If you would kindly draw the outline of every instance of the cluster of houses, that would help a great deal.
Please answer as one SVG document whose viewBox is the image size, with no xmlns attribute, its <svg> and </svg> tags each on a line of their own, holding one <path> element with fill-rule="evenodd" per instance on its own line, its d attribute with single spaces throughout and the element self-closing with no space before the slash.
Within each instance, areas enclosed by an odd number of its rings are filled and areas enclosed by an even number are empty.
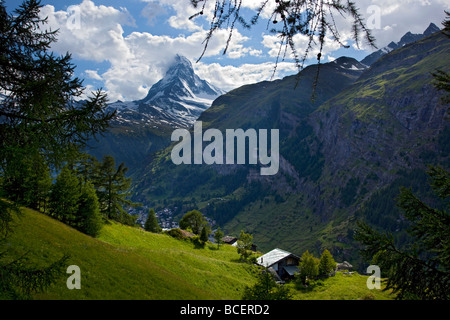
<svg viewBox="0 0 450 320">
<path fill-rule="evenodd" d="M 155 212 L 160 227 L 164 230 L 168 230 L 179 227 L 178 223 L 174 221 L 174 214 L 172 209 L 168 208 L 165 208 Z M 149 207 L 143 207 L 139 209 L 132 208 L 127 212 L 131 215 L 137 216 L 136 223 L 142 227 L 144 227 L 147 217 L 149 211 Z M 173 209 L 176 210 L 176 207 Z"/>
<path fill-rule="evenodd" d="M 164 208 L 155 212 L 159 224 L 163 231 L 167 231 L 173 229 L 179 228 L 179 224 L 174 220 L 175 212 L 177 209 L 177 207 L 172 208 Z M 142 227 L 144 227 L 147 217 L 149 210 L 149 206 L 144 206 L 138 209 L 134 208 L 130 208 L 128 212 L 130 215 L 137 216 L 136 223 Z M 212 227 L 216 226 L 216 221 L 208 217 L 204 216 L 205 221 Z"/>
</svg>

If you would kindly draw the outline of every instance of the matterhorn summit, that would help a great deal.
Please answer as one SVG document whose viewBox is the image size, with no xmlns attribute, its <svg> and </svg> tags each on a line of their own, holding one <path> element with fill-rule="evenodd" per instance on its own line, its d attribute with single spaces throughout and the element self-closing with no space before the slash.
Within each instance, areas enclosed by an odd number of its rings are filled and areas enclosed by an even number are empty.
<svg viewBox="0 0 450 320">
<path fill-rule="evenodd" d="M 157 121 L 166 123 L 174 127 L 189 127 L 196 121 L 202 112 L 209 108 L 214 100 L 225 92 L 202 79 L 195 73 L 191 62 L 185 57 L 177 54 L 173 62 L 169 67 L 163 78 L 152 86 L 144 99 L 131 102 L 124 102 L 118 101 L 109 106 L 118 110 L 120 121 L 134 121 L 138 118 L 151 120 L 151 122 Z"/>
</svg>

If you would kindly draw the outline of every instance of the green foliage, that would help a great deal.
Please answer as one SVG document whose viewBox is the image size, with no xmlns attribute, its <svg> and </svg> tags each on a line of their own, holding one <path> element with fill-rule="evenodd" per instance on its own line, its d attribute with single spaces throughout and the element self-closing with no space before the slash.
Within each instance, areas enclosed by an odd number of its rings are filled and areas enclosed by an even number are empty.
<svg viewBox="0 0 450 320">
<path fill-rule="evenodd" d="M 24 151 L 23 155 L 41 153 L 47 161 L 56 166 L 60 166 L 62 161 L 67 159 L 71 152 L 84 146 L 89 136 L 96 135 L 104 131 L 115 114 L 106 112 L 106 95 L 100 91 L 83 104 L 75 104 L 74 99 L 83 93 L 82 80 L 73 77 L 75 67 L 71 62 L 70 54 L 58 57 L 48 50 L 56 40 L 57 31 L 47 31 L 43 27 L 47 21 L 39 13 L 42 6 L 39 1 L 27 0 L 11 15 L 7 13 L 4 3 L 0 3 L 1 26 L 0 33 L 1 58 L 0 63 L 0 85 L 5 96 L 1 102 L 0 115 L 3 119 L 0 128 L 0 159 L 11 165 L 11 157 L 19 151 Z"/>
<path fill-rule="evenodd" d="M 250 287 L 246 287 L 244 294 L 242 298 L 244 300 L 291 300 L 292 296 L 290 290 L 286 287 L 282 285 L 277 284 L 273 275 L 269 271 L 265 270 L 258 275 L 257 283 Z"/>
<path fill-rule="evenodd" d="M 81 185 L 79 180 L 66 165 L 61 171 L 51 189 L 49 202 L 50 210 L 50 215 L 67 224 L 72 226 L 76 224 L 80 195 Z"/>
<path fill-rule="evenodd" d="M 305 251 L 301 257 L 299 266 L 300 272 L 297 276 L 297 282 L 303 284 L 307 284 L 308 281 L 311 280 L 315 279 L 319 274 L 319 258 L 318 260 L 314 255 L 309 253 L 309 251 Z"/>
<path fill-rule="evenodd" d="M 131 184 L 131 178 L 125 177 L 128 169 L 123 162 L 116 169 L 115 161 L 112 156 L 104 156 L 103 160 L 95 171 L 93 182 L 96 189 L 100 204 L 100 210 L 106 218 L 114 220 L 124 224 L 133 225 L 135 221 L 124 209 L 125 206 L 138 206 L 138 203 L 134 203 L 126 198 L 130 195 L 129 191 Z"/>
<path fill-rule="evenodd" d="M 204 227 L 206 223 L 206 219 L 205 221 L 203 214 L 199 211 L 197 210 L 193 210 L 186 213 L 179 222 L 179 225 L 181 229 L 187 230 L 188 228 L 191 229 L 194 234 L 199 235 Z"/>
<path fill-rule="evenodd" d="M 445 104 L 449 104 L 450 102 L 450 74 L 441 70 L 437 70 L 432 74 L 434 78 L 434 84 L 437 89 L 445 91 L 446 93 L 441 99 L 442 103 Z"/>
<path fill-rule="evenodd" d="M 242 229 L 239 236 L 239 237 L 237 241 L 237 250 L 238 254 L 240 254 L 242 260 L 247 260 L 252 254 L 251 250 L 253 243 L 253 237 L 251 234 L 245 233 Z"/>
<path fill-rule="evenodd" d="M 139 228 L 126 226 L 113 221 L 103 227 L 98 238 L 92 238 L 49 217 L 32 210 L 24 209 L 22 219 L 8 239 L 11 249 L 7 256 L 1 262 L 6 264 L 26 254 L 28 268 L 35 264 L 36 269 L 51 265 L 65 254 L 71 256 L 65 266 L 75 264 L 81 268 L 81 290 L 67 290 L 66 281 L 69 275 L 63 272 L 63 276 L 43 293 L 32 294 L 32 298 L 38 300 L 181 300 L 185 299 L 192 300 L 235 300 L 241 298 L 245 287 L 255 282 L 254 266 L 237 262 L 239 257 L 234 248 L 230 246 L 223 246 L 220 251 L 213 246 L 206 246 L 201 250 L 196 249 L 190 241 L 179 241 L 167 235 L 146 232 Z M 0 290 L 0 299 L 5 298 L 4 291 Z"/>
<path fill-rule="evenodd" d="M 150 209 L 149 214 L 148 212 L 146 223 L 145 221 L 144 228 L 145 230 L 150 232 L 157 233 L 161 232 L 161 228 L 158 223 L 158 222 L 154 209 Z"/>
<path fill-rule="evenodd" d="M 389 290 L 372 290 L 368 289 L 367 284 L 368 276 L 356 273 L 350 274 L 345 274 L 339 271 L 335 276 L 317 280 L 309 281 L 307 288 L 301 282 L 300 285 L 294 282 L 288 283 L 285 285 L 292 290 L 293 300 L 324 300 L 328 301 L 333 300 L 390 300 L 394 299 Z"/>
<path fill-rule="evenodd" d="M 201 231 L 200 236 L 200 238 L 199 238 L 202 243 L 206 243 L 208 241 L 209 231 L 208 233 L 208 228 L 205 226 L 204 226 Z"/>
<path fill-rule="evenodd" d="M 97 237 L 103 225 L 103 220 L 100 212 L 98 199 L 94 188 L 91 182 L 87 181 L 81 188 L 81 192 L 78 205 L 77 218 L 76 228 L 82 232 L 93 237 Z"/>
<path fill-rule="evenodd" d="M 319 275 L 324 276 L 328 276 L 334 272 L 336 268 L 336 263 L 330 252 L 326 249 L 322 252 L 322 254 L 320 258 L 318 269 Z"/>
<path fill-rule="evenodd" d="M 39 268 L 30 266 L 26 258 L 20 258 L 6 264 L 0 268 L 0 295 L 3 299 L 18 300 L 25 300 L 32 299 L 32 295 L 46 290 L 60 278 L 64 276 L 67 263 L 69 257 L 65 256 L 46 267 Z M 0 263 L 2 263 L 2 257 L 4 253 L 0 252 Z"/>
<path fill-rule="evenodd" d="M 88 139 L 104 131 L 115 114 L 106 112 L 106 95 L 99 90 L 84 103 L 76 103 L 74 99 L 83 93 L 82 80 L 73 77 L 75 67 L 69 54 L 59 57 L 48 51 L 56 39 L 57 31 L 48 31 L 44 29 L 47 18 L 41 18 L 40 11 L 42 6 L 38 0 L 26 0 L 11 14 L 7 13 L 4 1 L 0 1 L 0 86 L 2 93 L 0 104 L 0 184 L 0 232 L 2 236 L 10 234 L 14 214 L 21 214 L 17 205 L 4 198 L 38 209 L 45 209 L 51 183 L 49 168 L 60 168 L 80 149 L 85 146 Z M 65 259 L 54 262 L 47 267 L 33 267 L 24 258 L 6 262 L 2 258 L 9 250 L 0 253 L 0 293 L 10 298 L 28 298 L 32 293 L 45 290 L 56 278 L 60 272 Z M 77 187 L 72 191 L 63 191 L 61 204 L 56 203 L 58 190 L 54 187 L 51 192 L 53 213 L 69 222 L 74 223 L 77 195 L 80 191 L 78 182 L 65 172 L 56 183 L 68 188 Z"/>
<path fill-rule="evenodd" d="M 364 245 L 362 253 L 366 259 L 373 259 L 373 263 L 379 265 L 381 269 L 388 277 L 386 288 L 391 289 L 396 293 L 398 299 L 408 298 L 431 299 L 450 299 L 450 293 L 448 289 L 450 285 L 450 217 L 448 212 L 450 191 L 450 173 L 441 168 L 433 166 L 428 172 L 431 179 L 430 184 L 437 196 L 441 198 L 444 203 L 444 209 L 434 209 L 415 196 L 410 189 L 403 188 L 397 200 L 397 204 L 401 208 L 405 218 L 409 220 L 412 225 L 408 231 L 415 240 L 409 249 L 400 250 L 396 247 L 392 235 L 379 233 L 361 221 L 354 238 Z"/>
<path fill-rule="evenodd" d="M 171 229 L 166 232 L 168 235 L 176 239 L 180 240 L 184 238 L 184 236 L 182 232 L 179 228 L 173 228 L 175 229 Z"/>
<path fill-rule="evenodd" d="M 66 166 L 61 171 L 52 187 L 49 201 L 50 209 L 50 215 L 63 222 L 93 237 L 97 236 L 103 224 L 103 220 L 100 212 L 98 199 L 93 185 L 89 180 L 83 185 L 73 171 Z"/>
<path fill-rule="evenodd" d="M 214 239 L 217 244 L 217 246 L 218 250 L 220 246 L 223 242 L 222 238 L 224 237 L 224 233 L 221 231 L 220 227 L 218 227 L 214 234 Z"/>
<path fill-rule="evenodd" d="M 22 205 L 37 209 L 45 209 L 47 200 L 52 182 L 50 174 L 50 170 L 43 157 L 38 154 L 26 155 L 18 153 L 14 157 L 14 161 L 5 167 L 3 174 L 3 183 L 1 184 L 5 197 Z"/>
<path fill-rule="evenodd" d="M 0 246 L 2 243 L 2 239 L 6 238 L 12 231 L 12 224 L 15 215 L 20 216 L 21 214 L 20 209 L 18 205 L 2 198 L 1 191 L 0 193 Z"/>
<path fill-rule="evenodd" d="M 245 184 L 245 191 L 240 196 L 236 196 L 232 198 L 217 202 L 212 203 L 211 205 L 207 207 L 207 212 L 208 216 L 214 218 L 218 224 L 223 224 L 231 220 L 235 216 L 237 212 L 241 211 L 246 205 L 264 197 L 267 193 L 266 187 L 265 189 L 262 184 L 258 182 L 253 182 L 249 184 Z"/>
</svg>

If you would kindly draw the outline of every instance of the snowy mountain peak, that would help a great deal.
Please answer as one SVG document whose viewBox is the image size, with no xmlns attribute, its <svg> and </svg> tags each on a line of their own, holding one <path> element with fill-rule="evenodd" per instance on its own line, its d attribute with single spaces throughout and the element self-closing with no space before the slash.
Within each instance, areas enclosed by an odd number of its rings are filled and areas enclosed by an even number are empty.
<svg viewBox="0 0 450 320">
<path fill-rule="evenodd" d="M 110 108 L 118 111 L 118 116 L 116 122 L 139 125 L 141 122 L 156 123 L 160 123 L 174 127 L 189 127 L 196 121 L 202 112 L 209 108 L 214 100 L 225 92 L 210 84 L 196 75 L 191 62 L 185 57 L 180 55 L 176 55 L 171 65 L 170 65 L 163 78 L 152 86 L 144 99 L 135 101 L 127 102 L 118 101 L 109 105 Z"/>
<path fill-rule="evenodd" d="M 174 61 L 170 66 L 166 73 L 164 78 L 168 79 L 177 78 L 175 77 L 187 79 L 195 77 L 195 75 L 192 64 L 186 57 L 177 54 Z"/>
<path fill-rule="evenodd" d="M 174 61 L 168 69 L 163 79 L 154 84 L 149 91 L 147 97 L 139 102 L 139 111 L 143 113 L 152 113 L 155 109 L 167 115 L 170 121 L 174 121 L 183 126 L 188 126 L 194 123 L 201 113 L 210 107 L 213 101 L 224 92 L 210 84 L 196 75 L 191 62 L 185 57 L 180 55 L 176 55 Z"/>
</svg>

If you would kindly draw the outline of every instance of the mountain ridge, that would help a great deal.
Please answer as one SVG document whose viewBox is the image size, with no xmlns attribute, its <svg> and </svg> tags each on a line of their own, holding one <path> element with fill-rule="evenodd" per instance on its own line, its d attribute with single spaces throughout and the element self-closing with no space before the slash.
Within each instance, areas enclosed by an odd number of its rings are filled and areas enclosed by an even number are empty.
<svg viewBox="0 0 450 320">
<path fill-rule="evenodd" d="M 137 200 L 142 202 L 151 201 L 154 206 L 173 203 L 180 207 L 187 201 L 215 220 L 226 232 L 237 235 L 241 229 L 252 233 L 257 244 L 263 250 L 281 246 L 289 250 L 320 252 L 325 246 L 341 260 L 354 259 L 357 251 L 351 237 L 356 217 L 369 217 L 370 212 L 360 210 L 379 192 L 388 192 L 382 196 L 390 201 L 389 208 L 393 213 L 386 214 L 376 209 L 372 221 L 389 228 L 399 228 L 399 236 L 404 229 L 398 212 L 394 211 L 392 187 L 401 181 L 417 186 L 426 185 L 423 174 L 427 164 L 439 163 L 448 164 L 447 139 L 449 135 L 443 116 L 444 107 L 439 102 L 440 93 L 433 86 L 431 73 L 436 69 L 449 69 L 445 55 L 449 48 L 449 40 L 439 32 L 386 54 L 369 68 L 360 68 L 358 61 L 345 58 L 321 66 L 315 104 L 310 100 L 317 66 L 309 66 L 302 71 L 299 78 L 292 76 L 279 80 L 244 86 L 231 91 L 215 100 L 212 106 L 199 117 L 205 128 L 263 128 L 280 130 L 280 173 L 273 177 L 263 177 L 258 174 L 260 168 L 241 166 L 203 166 L 175 167 L 170 164 L 170 147 L 155 155 L 135 185 Z"/>
<path fill-rule="evenodd" d="M 440 31 L 441 29 L 434 24 L 435 23 L 430 23 L 426 30 L 421 34 L 415 34 L 408 32 L 404 35 L 402 37 L 399 42 L 393 42 L 395 41 L 390 42 L 387 46 L 380 49 L 372 53 L 364 58 L 361 62 L 362 63 L 368 66 L 370 66 L 384 55 L 394 50 L 402 47 L 407 44 L 409 44 L 413 42 L 418 41 L 432 34 Z"/>
<path fill-rule="evenodd" d="M 106 154 L 114 156 L 117 162 L 125 162 L 130 169 L 130 173 L 134 173 L 151 154 L 165 147 L 170 144 L 170 135 L 175 128 L 185 128 L 191 126 L 204 110 L 208 109 L 215 98 L 224 92 L 196 75 L 190 61 L 182 56 L 176 55 L 164 77 L 152 86 L 144 99 L 132 101 L 117 101 L 107 105 L 107 111 L 117 111 L 117 117 L 111 121 L 111 127 L 100 140 L 90 141 L 89 153 L 101 159 Z"/>
</svg>

